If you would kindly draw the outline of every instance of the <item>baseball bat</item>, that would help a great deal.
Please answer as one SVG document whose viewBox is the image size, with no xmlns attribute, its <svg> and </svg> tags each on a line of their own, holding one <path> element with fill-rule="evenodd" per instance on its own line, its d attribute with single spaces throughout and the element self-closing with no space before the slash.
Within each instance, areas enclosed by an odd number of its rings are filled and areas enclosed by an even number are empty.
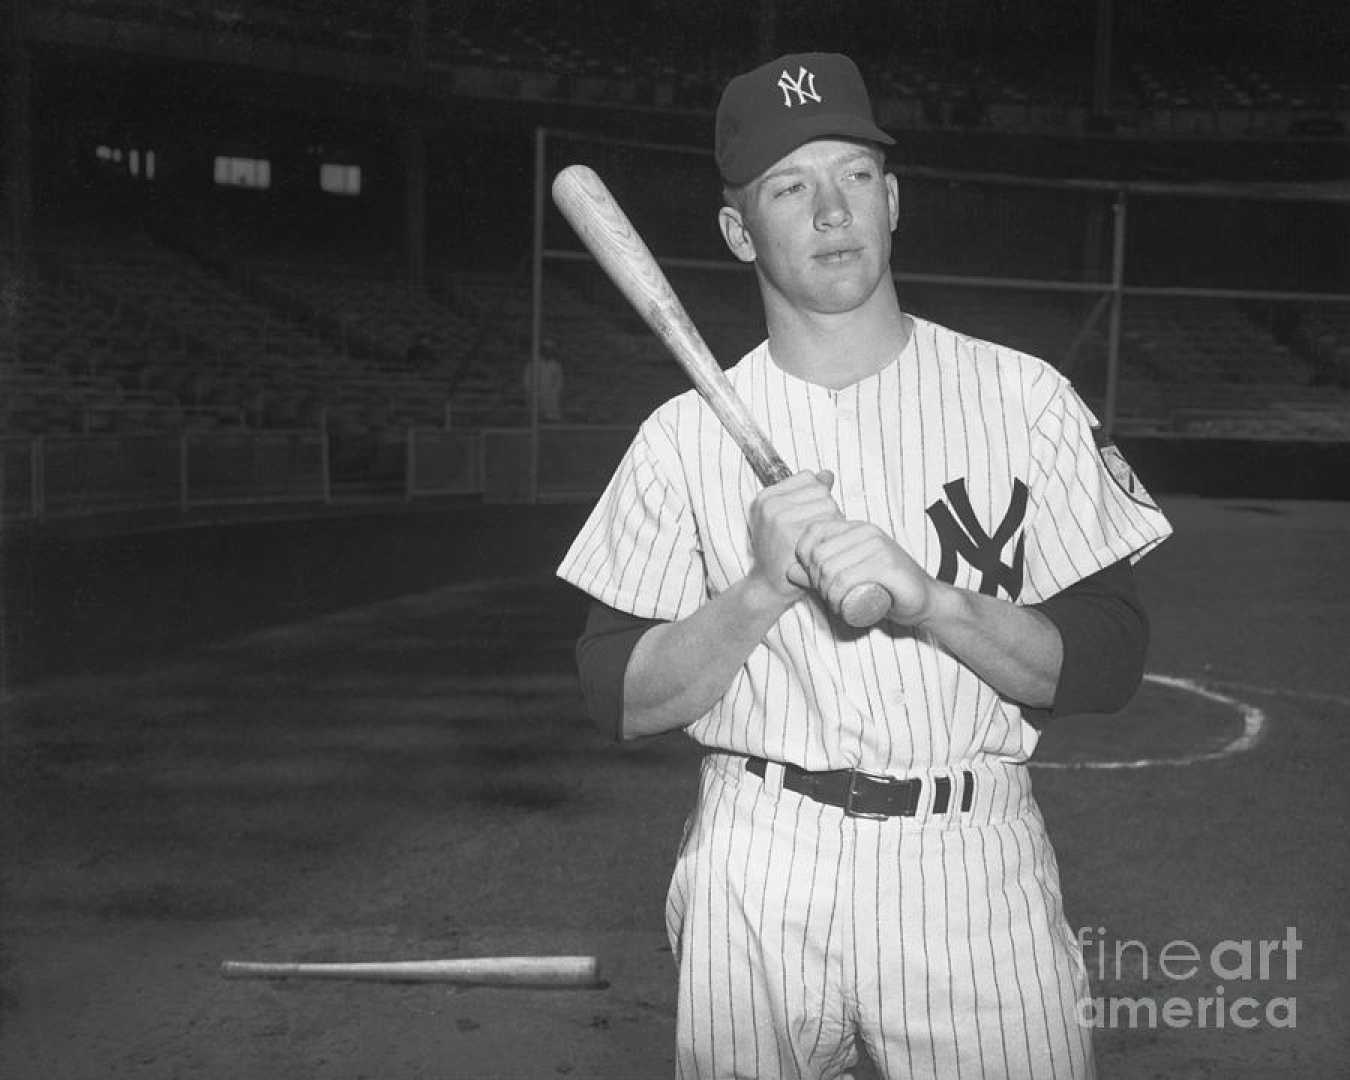
<svg viewBox="0 0 1350 1080">
<path fill-rule="evenodd" d="M 762 484 L 771 485 L 792 474 L 734 390 L 650 250 L 599 176 L 587 166 L 575 164 L 563 168 L 553 180 L 552 193 L 557 206 L 615 285 L 674 356 L 743 453 Z M 870 627 L 883 618 L 891 605 L 891 596 L 877 583 L 856 585 L 843 599 L 838 615 L 854 628 Z"/>
<path fill-rule="evenodd" d="M 338 979 L 391 982 L 434 982 L 482 986 L 549 988 L 594 988 L 602 985 L 598 959 L 593 956 L 498 956 L 412 961 L 338 962 L 268 962 L 224 961 L 219 972 L 226 978 L 305 979 Z"/>
</svg>

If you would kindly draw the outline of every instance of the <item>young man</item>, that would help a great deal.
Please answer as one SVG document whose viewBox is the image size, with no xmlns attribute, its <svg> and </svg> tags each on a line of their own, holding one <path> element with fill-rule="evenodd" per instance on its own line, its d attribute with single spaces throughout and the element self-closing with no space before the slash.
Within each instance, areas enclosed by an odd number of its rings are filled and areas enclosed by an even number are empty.
<svg viewBox="0 0 1350 1080">
<path fill-rule="evenodd" d="M 663 404 L 645 423 L 558 572 L 595 599 L 577 654 L 591 711 L 625 738 L 681 729 L 708 750 L 668 896 L 667 924 L 679 966 L 678 1061 L 682 1077 L 825 1077 L 845 1074 L 864 1050 L 885 1077 L 1086 1077 L 1094 1073 L 1089 1036 L 1074 1007 L 1088 992 L 1083 962 L 1062 910 L 1058 871 L 1026 770 L 1045 715 L 1120 709 L 1139 685 L 1147 636 L 1129 565 L 1171 530 L 1115 451 L 1097 447 L 1093 419 L 1065 380 L 1041 361 L 903 313 L 888 265 L 900 198 L 860 74 L 843 55 L 788 55 L 730 82 L 718 108 L 715 153 L 727 194 L 718 219 L 730 252 L 756 269 L 769 335 L 728 376 L 780 452 L 801 471 L 765 491 L 704 403 L 692 391 Z M 877 627 L 855 631 L 832 615 L 843 595 L 862 581 L 882 584 L 893 603 Z"/>
</svg>

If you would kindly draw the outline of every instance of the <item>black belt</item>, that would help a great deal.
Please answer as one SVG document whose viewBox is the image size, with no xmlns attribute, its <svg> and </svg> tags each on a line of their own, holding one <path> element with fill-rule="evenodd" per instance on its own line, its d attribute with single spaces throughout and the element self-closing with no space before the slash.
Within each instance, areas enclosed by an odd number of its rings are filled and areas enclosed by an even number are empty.
<svg viewBox="0 0 1350 1080">
<path fill-rule="evenodd" d="M 791 764 L 784 764 L 783 787 L 821 803 L 842 808 L 849 816 L 869 818 L 911 817 L 917 814 L 923 783 L 919 778 L 900 779 L 853 770 L 811 772 Z M 947 777 L 936 777 L 933 782 L 934 791 L 932 813 L 946 813 L 951 805 L 952 781 Z M 960 806 L 962 812 L 969 811 L 973 800 L 974 778 L 970 771 L 962 771 L 963 782 Z M 746 770 L 764 779 L 769 762 L 762 758 L 751 757 L 746 760 Z"/>
</svg>

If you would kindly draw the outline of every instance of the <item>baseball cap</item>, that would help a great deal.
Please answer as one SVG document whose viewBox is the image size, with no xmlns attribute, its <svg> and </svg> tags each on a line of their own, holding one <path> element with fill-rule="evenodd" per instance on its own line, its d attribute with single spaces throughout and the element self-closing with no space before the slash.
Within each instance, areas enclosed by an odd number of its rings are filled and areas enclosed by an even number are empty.
<svg viewBox="0 0 1350 1080">
<path fill-rule="evenodd" d="M 749 182 L 794 149 L 813 139 L 834 136 L 891 145 L 896 141 L 877 126 L 865 84 L 853 60 L 839 53 L 801 53 L 786 55 L 730 80 L 720 99 L 715 120 L 715 155 L 720 174 L 728 184 L 737 185 Z"/>
</svg>

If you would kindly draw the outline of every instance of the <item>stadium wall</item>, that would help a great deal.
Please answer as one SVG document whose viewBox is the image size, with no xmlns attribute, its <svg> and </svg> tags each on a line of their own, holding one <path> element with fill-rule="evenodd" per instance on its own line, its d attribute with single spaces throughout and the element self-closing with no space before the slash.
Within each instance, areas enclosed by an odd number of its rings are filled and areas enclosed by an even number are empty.
<svg viewBox="0 0 1350 1080">
<path fill-rule="evenodd" d="M 1116 442 L 1149 489 L 1156 495 L 1181 494 L 1220 498 L 1328 500 L 1350 501 L 1350 442 L 1289 442 L 1219 438 L 1155 438 L 1120 436 Z"/>
<path fill-rule="evenodd" d="M 548 580 L 595 498 L 593 494 L 568 502 L 534 506 L 485 504 L 472 497 L 421 503 L 390 502 L 298 510 L 293 518 L 230 522 L 186 516 L 145 517 L 139 526 L 135 515 L 7 524 L 0 532 L 0 687 L 55 675 L 87 673 L 242 633 L 432 589 L 492 580 L 504 576 Z M 1350 500 L 1350 444 L 1275 444 L 1212 439 L 1125 439 L 1120 445 L 1155 495 L 1200 494 L 1229 499 L 1285 498 Z M 610 465 L 611 448 L 597 447 L 596 464 Z M 569 593 L 579 625 L 583 601 Z"/>
</svg>

